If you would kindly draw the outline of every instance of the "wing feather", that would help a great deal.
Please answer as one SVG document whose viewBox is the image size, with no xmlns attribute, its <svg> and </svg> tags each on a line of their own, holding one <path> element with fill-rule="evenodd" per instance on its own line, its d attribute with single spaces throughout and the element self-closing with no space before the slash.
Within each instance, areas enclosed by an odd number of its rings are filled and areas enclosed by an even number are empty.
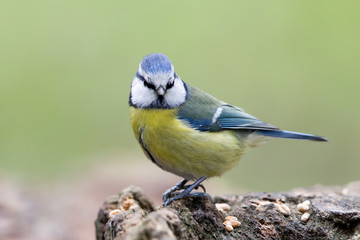
<svg viewBox="0 0 360 240">
<path fill-rule="evenodd" d="M 228 129 L 260 130 L 276 130 L 277 128 L 269 124 L 265 123 L 253 116 L 245 112 L 241 109 L 230 105 L 218 100 L 210 95 L 194 87 L 187 85 L 189 91 L 188 94 L 188 98 L 185 104 L 179 108 L 178 117 L 179 119 L 184 121 L 194 128 L 200 131 L 220 131 Z M 219 114 L 219 108 L 221 108 L 221 113 Z"/>
<path fill-rule="evenodd" d="M 242 109 L 227 104 L 222 106 L 223 110 L 221 115 L 216 119 L 218 123 L 222 129 L 241 129 L 262 130 L 272 130 L 279 129 L 274 126 L 264 122 L 253 116 L 243 111 Z"/>
</svg>

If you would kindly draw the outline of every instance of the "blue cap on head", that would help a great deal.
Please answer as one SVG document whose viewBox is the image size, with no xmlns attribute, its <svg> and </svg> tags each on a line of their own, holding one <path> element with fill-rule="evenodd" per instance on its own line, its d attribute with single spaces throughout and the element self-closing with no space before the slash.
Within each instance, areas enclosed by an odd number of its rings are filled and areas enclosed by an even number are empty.
<svg viewBox="0 0 360 240">
<path fill-rule="evenodd" d="M 166 56 L 162 54 L 158 53 L 153 53 L 155 54 L 151 54 L 144 57 L 140 64 L 141 68 L 144 72 L 149 73 L 155 74 L 159 72 L 167 73 L 172 71 L 172 64 L 169 58 Z"/>
</svg>

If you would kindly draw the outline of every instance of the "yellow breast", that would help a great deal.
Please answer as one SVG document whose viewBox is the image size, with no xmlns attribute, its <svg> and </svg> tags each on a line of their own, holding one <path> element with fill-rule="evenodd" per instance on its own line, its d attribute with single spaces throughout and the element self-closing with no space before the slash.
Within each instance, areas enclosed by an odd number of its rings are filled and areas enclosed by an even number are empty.
<svg viewBox="0 0 360 240">
<path fill-rule="evenodd" d="M 192 128 L 183 121 L 176 118 L 177 109 L 141 109 L 130 107 L 130 115 L 132 128 L 137 139 L 142 141 L 155 163 L 165 170 L 190 180 L 206 177 L 218 176 L 232 168 L 244 152 L 245 147 L 236 132 L 232 131 L 210 132 L 201 132 Z"/>
</svg>

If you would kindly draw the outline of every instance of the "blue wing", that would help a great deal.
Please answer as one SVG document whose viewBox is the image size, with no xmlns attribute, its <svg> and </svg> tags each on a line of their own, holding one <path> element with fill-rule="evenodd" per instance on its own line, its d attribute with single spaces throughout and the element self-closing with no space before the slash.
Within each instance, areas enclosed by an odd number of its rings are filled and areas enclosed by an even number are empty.
<svg viewBox="0 0 360 240">
<path fill-rule="evenodd" d="M 269 137 L 300 139 L 304 139 L 318 141 L 327 141 L 326 139 L 315 135 L 293 132 L 281 130 L 274 126 L 264 122 L 253 116 L 243 111 L 242 109 L 229 105 L 214 98 L 210 95 L 198 89 L 188 85 L 189 92 L 189 96 L 186 103 L 179 108 L 178 118 L 188 123 L 191 127 L 201 131 L 205 131 L 216 132 L 224 130 L 250 130 L 249 133 L 256 132 L 258 134 Z"/>
<path fill-rule="evenodd" d="M 194 87 L 187 85 L 188 91 L 188 97 L 186 102 L 183 106 L 179 107 L 178 118 L 185 121 L 194 128 L 201 131 L 219 131 L 227 129 L 233 129 L 268 130 L 279 129 L 269 124 L 265 123 L 253 116 L 243 111 L 242 109 L 229 105 Z"/>
<path fill-rule="evenodd" d="M 229 105 L 226 104 L 221 107 L 221 113 L 217 118 L 214 124 L 218 124 L 221 128 L 222 129 L 241 129 L 262 130 L 272 130 L 279 129 L 274 126 L 271 125 L 264 122 L 236 107 Z"/>
<path fill-rule="evenodd" d="M 206 111 L 203 112 L 203 116 L 199 118 L 199 113 L 195 119 L 187 114 L 185 115 L 181 110 L 179 113 L 179 118 L 187 122 L 194 128 L 201 131 L 212 131 L 214 132 L 228 129 L 235 130 L 245 129 L 252 130 L 274 130 L 279 129 L 269 124 L 262 122 L 262 121 L 238 108 L 234 107 L 230 105 L 225 104 L 218 107 L 212 108 L 211 114 L 206 113 Z M 198 111 L 198 108 L 195 108 L 194 111 Z"/>
</svg>

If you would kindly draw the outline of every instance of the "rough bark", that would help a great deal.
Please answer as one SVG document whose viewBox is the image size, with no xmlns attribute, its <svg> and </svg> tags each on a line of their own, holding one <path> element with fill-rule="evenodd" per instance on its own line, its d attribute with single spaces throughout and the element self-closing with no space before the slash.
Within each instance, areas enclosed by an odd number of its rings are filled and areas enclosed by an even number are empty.
<svg viewBox="0 0 360 240">
<path fill-rule="evenodd" d="M 227 211 L 220 211 L 206 198 L 186 198 L 173 202 L 167 207 L 155 207 L 144 195 L 142 190 L 138 187 L 130 186 L 117 195 L 112 196 L 107 199 L 99 211 L 96 223 L 96 234 L 97 240 L 124 239 L 158 239 L 162 240 L 169 239 L 360 239 L 360 182 L 354 182 L 342 187 L 330 187 L 318 186 L 279 193 L 251 193 L 240 195 L 219 196 L 214 198 L 214 203 L 227 203 L 231 208 Z M 241 225 L 228 232 L 223 224 L 225 217 L 230 215 L 237 217 Z M 308 199 L 311 203 L 307 212 L 310 216 L 307 221 L 301 220 L 303 213 L 297 209 L 297 205 Z M 109 213 L 115 209 L 120 209 L 119 213 L 109 217 Z"/>
</svg>

